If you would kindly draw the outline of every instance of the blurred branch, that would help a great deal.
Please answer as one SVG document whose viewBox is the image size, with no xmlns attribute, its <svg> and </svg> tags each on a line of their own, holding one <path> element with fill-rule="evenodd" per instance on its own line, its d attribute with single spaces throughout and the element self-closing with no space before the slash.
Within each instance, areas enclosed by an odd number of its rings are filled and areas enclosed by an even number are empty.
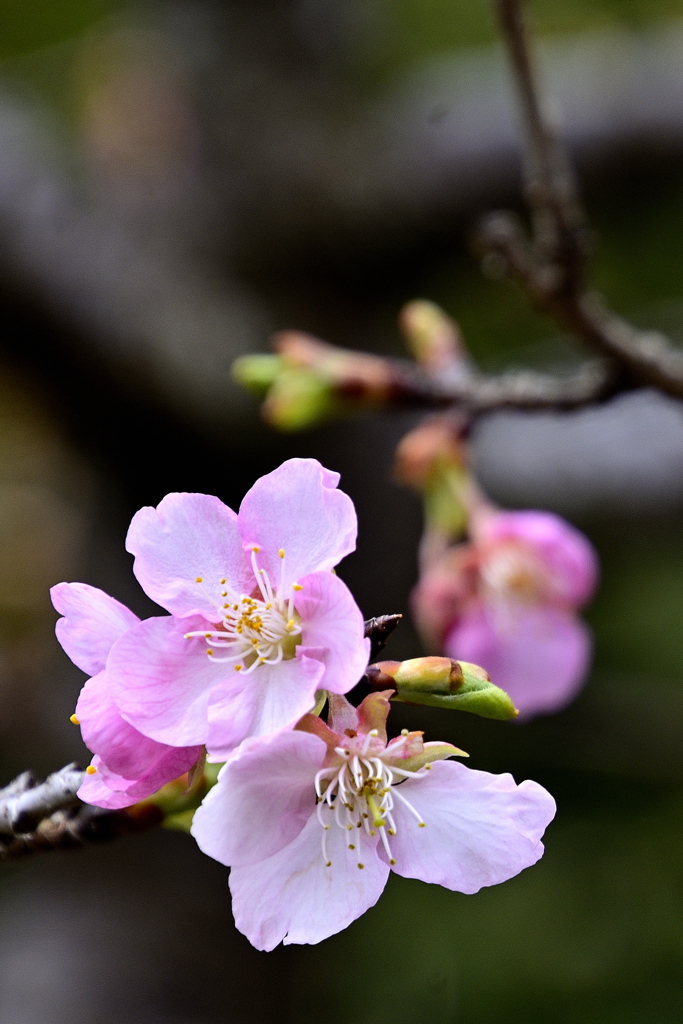
<svg viewBox="0 0 683 1024">
<path fill-rule="evenodd" d="M 76 795 L 85 773 L 72 764 L 49 776 L 42 784 L 36 784 L 31 772 L 24 772 L 0 792 L 0 863 L 16 860 L 37 853 L 72 849 L 148 830 L 161 824 L 165 814 L 160 806 L 147 802 L 119 810 L 109 810 L 82 804 Z"/>
<path fill-rule="evenodd" d="M 405 360 L 386 358 L 339 348 L 299 332 L 289 331 L 276 335 L 275 346 L 290 372 L 295 369 L 311 371 L 324 380 L 331 397 L 349 405 L 370 408 L 442 408 L 459 405 L 472 415 L 505 408 L 514 408 L 534 411 L 551 409 L 568 410 L 604 401 L 625 387 L 614 361 L 602 359 L 588 360 L 575 374 L 563 377 L 526 370 L 509 371 L 501 375 L 483 375 L 473 370 L 463 361 L 458 364 L 457 372 L 431 372 L 424 366 Z M 264 408 L 267 416 L 273 405 L 271 398 Z"/>
<path fill-rule="evenodd" d="M 543 104 L 530 51 L 522 0 L 496 0 L 495 5 L 501 30 L 515 78 L 525 127 L 525 193 L 531 216 L 531 238 L 517 216 L 507 212 L 494 213 L 483 221 L 476 242 L 489 266 L 499 275 L 511 277 L 524 289 L 531 300 L 612 363 L 613 373 L 621 376 L 622 386 L 650 385 L 673 397 L 683 397 L 683 355 L 660 333 L 640 331 L 607 309 L 598 297 L 585 290 L 584 271 L 587 254 L 586 230 L 573 176 L 567 156 Z"/>
</svg>

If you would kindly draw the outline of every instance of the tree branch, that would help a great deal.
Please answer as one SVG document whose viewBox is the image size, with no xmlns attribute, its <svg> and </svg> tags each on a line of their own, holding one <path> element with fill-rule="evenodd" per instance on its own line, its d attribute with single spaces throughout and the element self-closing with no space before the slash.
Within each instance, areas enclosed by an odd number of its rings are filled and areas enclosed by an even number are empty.
<svg viewBox="0 0 683 1024">
<path fill-rule="evenodd" d="M 475 243 L 496 272 L 516 280 L 536 306 L 543 308 L 564 328 L 568 328 L 612 364 L 612 373 L 619 382 L 618 390 L 636 386 L 653 386 L 672 397 L 683 398 L 683 353 L 661 334 L 638 330 L 606 308 L 599 298 L 585 290 L 586 232 L 574 178 L 564 150 L 543 103 L 529 47 L 522 0 L 495 0 L 495 7 L 519 95 L 525 130 L 525 192 L 532 219 L 532 235 L 529 239 L 519 219 L 506 211 L 492 214 L 483 221 Z"/>
<path fill-rule="evenodd" d="M 24 772 L 0 792 L 0 863 L 21 859 L 36 853 L 72 849 L 148 830 L 161 824 L 165 812 L 157 805 L 145 802 L 121 810 L 108 810 L 81 803 L 76 795 L 85 773 L 71 763 L 38 785 L 30 772 Z"/>
</svg>

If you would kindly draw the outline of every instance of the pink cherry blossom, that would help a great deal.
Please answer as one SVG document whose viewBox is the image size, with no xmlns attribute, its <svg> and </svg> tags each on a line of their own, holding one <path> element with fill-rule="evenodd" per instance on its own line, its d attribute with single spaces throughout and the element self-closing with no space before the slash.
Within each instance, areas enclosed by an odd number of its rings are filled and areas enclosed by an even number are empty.
<svg viewBox="0 0 683 1024">
<path fill-rule="evenodd" d="M 483 665 L 494 682 L 509 693 L 522 718 L 558 710 L 573 699 L 583 683 L 591 659 L 591 633 L 575 612 L 593 596 L 599 570 L 596 553 L 584 535 L 554 514 L 543 512 L 499 512 L 486 505 L 472 519 L 472 541 L 449 549 L 428 567 L 412 596 L 415 619 L 427 643 L 441 649 L 451 657 Z"/>
<path fill-rule="evenodd" d="M 314 705 L 317 689 L 343 694 L 359 680 L 369 659 L 369 642 L 363 637 L 363 618 L 346 585 L 331 571 L 355 546 L 357 523 L 353 502 L 337 488 L 339 477 L 311 459 L 292 459 L 257 481 L 243 499 L 238 516 L 215 496 L 183 493 L 167 495 L 157 508 L 142 508 L 131 521 L 126 548 L 135 556 L 134 571 L 145 592 L 171 614 L 137 623 L 114 643 L 107 662 L 107 684 L 116 707 L 132 726 L 150 739 L 173 746 L 206 745 L 211 760 L 223 761 L 245 737 L 270 734 L 291 727 Z"/>
<path fill-rule="evenodd" d="M 108 808 L 126 807 L 155 792 L 166 783 L 188 771 L 199 758 L 201 746 L 178 748 L 159 743 L 144 736 L 123 719 L 109 692 L 106 663 L 112 645 L 140 621 L 130 610 L 100 590 L 81 583 L 61 583 L 50 590 L 54 606 L 63 617 L 56 623 L 56 632 L 61 645 L 74 663 L 91 676 L 83 688 L 77 704 L 76 714 L 85 743 L 95 754 L 91 767 L 96 770 L 87 776 L 77 795 L 85 802 Z"/>
<path fill-rule="evenodd" d="M 532 780 L 517 786 L 511 776 L 472 770 L 444 759 L 462 753 L 447 743 L 423 743 L 421 732 L 405 733 L 388 743 L 385 726 L 390 692 L 369 695 L 356 711 L 343 697 L 332 697 L 329 727 L 311 715 L 304 716 L 294 731 L 245 741 L 221 770 L 218 781 L 195 815 L 192 831 L 202 851 L 231 868 L 230 881 L 236 925 L 258 949 L 270 950 L 280 943 L 316 943 L 346 927 L 377 902 L 391 870 L 467 894 L 504 881 L 537 862 L 543 852 L 541 836 L 556 812 L 553 798 Z"/>
</svg>

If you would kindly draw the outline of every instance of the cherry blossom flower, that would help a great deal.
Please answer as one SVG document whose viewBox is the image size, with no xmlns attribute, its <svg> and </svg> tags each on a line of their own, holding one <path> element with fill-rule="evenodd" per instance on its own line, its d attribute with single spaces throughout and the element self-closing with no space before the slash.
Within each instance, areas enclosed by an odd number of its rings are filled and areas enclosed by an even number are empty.
<svg viewBox="0 0 683 1024">
<path fill-rule="evenodd" d="M 256 948 L 270 950 L 280 943 L 316 943 L 343 929 L 377 902 L 391 871 L 467 893 L 505 881 L 542 857 L 541 836 L 556 812 L 553 798 L 532 780 L 517 786 L 510 775 L 494 775 L 442 759 L 463 753 L 447 743 L 423 743 L 422 733 L 406 731 L 387 743 L 386 721 L 390 691 L 369 695 L 356 711 L 343 697 L 332 697 L 329 727 L 311 714 L 304 716 L 294 731 L 245 741 L 221 770 L 218 781 L 196 813 L 191 831 L 204 852 L 231 868 L 230 881 L 236 925 Z"/>
<path fill-rule="evenodd" d="M 352 500 L 337 488 L 339 477 L 311 459 L 292 459 L 257 481 L 242 501 L 238 516 L 215 496 L 185 493 L 168 494 L 156 508 L 142 508 L 131 521 L 126 548 L 135 556 L 134 571 L 145 592 L 171 615 L 150 618 L 129 628 L 113 645 L 107 661 L 107 681 L 112 700 L 126 721 L 150 740 L 178 747 L 206 744 L 210 760 L 223 761 L 246 736 L 267 735 L 291 727 L 314 706 L 317 689 L 345 693 L 360 679 L 369 659 L 369 642 L 363 638 L 363 617 L 346 585 L 331 571 L 355 546 L 357 522 Z"/>
<path fill-rule="evenodd" d="M 80 725 L 85 743 L 95 754 L 78 794 L 83 801 L 102 807 L 117 808 L 128 806 L 157 791 L 161 786 L 188 771 L 196 762 L 201 752 L 200 746 L 178 748 L 159 743 L 144 736 L 124 720 L 112 700 L 109 690 L 106 669 L 107 658 L 113 643 L 139 622 L 139 618 L 123 605 L 100 590 L 82 583 L 61 583 L 50 590 L 54 606 L 63 617 L 56 623 L 56 632 L 61 645 L 74 663 L 91 677 L 83 687 L 73 720 Z"/>
<path fill-rule="evenodd" d="M 558 710 L 571 701 L 581 687 L 590 662 L 592 643 L 589 629 L 575 612 L 591 598 L 597 582 L 598 561 L 594 550 L 586 537 L 555 514 L 534 511 L 501 512 L 482 504 L 469 521 L 472 542 L 451 547 L 430 562 L 413 595 L 413 614 L 426 643 L 444 651 L 448 656 L 481 664 L 489 673 L 493 682 L 508 692 L 523 718 Z"/>
</svg>

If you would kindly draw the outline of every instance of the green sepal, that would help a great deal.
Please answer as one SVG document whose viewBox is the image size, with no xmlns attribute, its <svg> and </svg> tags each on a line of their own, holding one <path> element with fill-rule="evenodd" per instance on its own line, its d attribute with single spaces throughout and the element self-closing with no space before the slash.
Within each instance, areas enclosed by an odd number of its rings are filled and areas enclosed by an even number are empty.
<svg viewBox="0 0 683 1024">
<path fill-rule="evenodd" d="M 418 771 L 435 761 L 457 756 L 462 757 L 470 757 L 466 752 L 448 743 L 435 741 L 426 743 L 422 752 L 405 759 L 395 758 L 396 759 L 387 758 L 387 763 L 407 771 Z"/>
</svg>

